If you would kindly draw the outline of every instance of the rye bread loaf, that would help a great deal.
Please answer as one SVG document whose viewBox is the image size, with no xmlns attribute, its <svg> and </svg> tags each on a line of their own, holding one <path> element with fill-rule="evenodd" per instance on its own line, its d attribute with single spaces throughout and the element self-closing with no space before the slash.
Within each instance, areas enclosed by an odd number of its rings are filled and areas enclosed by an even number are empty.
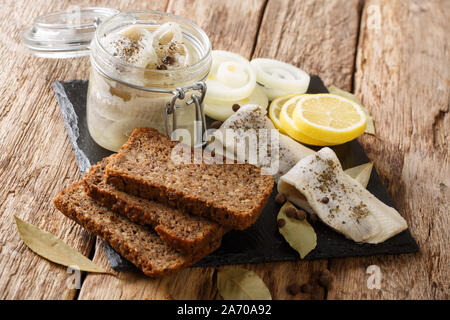
<svg viewBox="0 0 450 320">
<path fill-rule="evenodd" d="M 54 200 L 55 207 L 62 212 L 62 213 L 82 226 L 82 227 L 100 237 L 106 242 L 115 250 L 141 270 L 145 275 L 153 277 L 157 276 L 161 276 L 173 273 L 196 262 L 213 251 L 221 244 L 219 239 L 210 243 L 209 247 L 200 252 L 195 255 L 187 255 L 180 253 L 171 247 L 165 242 L 153 231 L 149 228 L 132 222 L 128 219 L 105 208 L 87 195 L 84 186 L 82 182 L 76 182 L 58 194 Z"/>
<path fill-rule="evenodd" d="M 87 194 L 99 202 L 104 206 L 117 213 L 124 215 L 132 221 L 144 225 L 151 225 L 161 238 L 174 248 L 183 253 L 189 254 L 193 254 L 204 251 L 204 248 L 209 246 L 209 243 L 220 241 L 224 231 L 224 227 L 209 219 L 200 216 L 196 216 L 164 204 L 134 196 L 121 191 L 112 185 L 106 182 L 105 169 L 109 161 L 115 157 L 115 154 L 102 160 L 96 165 L 92 166 L 88 174 L 84 177 L 83 182 L 85 183 Z"/>
<path fill-rule="evenodd" d="M 250 164 L 230 164 L 204 163 L 196 164 L 193 159 L 195 152 L 191 149 L 191 164 L 179 163 L 172 161 L 172 149 L 179 143 L 151 128 L 136 128 L 115 157 L 111 159 L 106 168 L 107 182 L 112 184 L 122 191 L 144 198 L 158 201 L 198 215 L 206 216 L 222 224 L 235 229 L 245 229 L 255 222 L 269 199 L 274 184 L 272 176 L 262 175 L 260 169 Z"/>
</svg>

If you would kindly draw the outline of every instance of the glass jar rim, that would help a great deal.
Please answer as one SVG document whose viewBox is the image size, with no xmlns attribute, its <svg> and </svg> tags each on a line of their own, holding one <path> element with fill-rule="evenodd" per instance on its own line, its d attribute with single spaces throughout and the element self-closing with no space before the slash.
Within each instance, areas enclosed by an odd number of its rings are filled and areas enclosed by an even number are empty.
<svg viewBox="0 0 450 320">
<path fill-rule="evenodd" d="M 163 74 L 171 73 L 179 71 L 183 71 L 184 72 L 196 69 L 198 66 L 203 64 L 208 58 L 212 51 L 212 46 L 208 36 L 202 28 L 183 17 L 166 12 L 154 10 L 137 10 L 133 11 L 129 11 L 121 12 L 102 21 L 98 28 L 96 28 L 94 40 L 99 49 L 116 63 L 132 70 L 144 72 L 151 72 Z M 197 61 L 195 63 L 184 68 L 180 68 L 169 70 L 162 70 L 139 67 L 125 61 L 108 52 L 99 39 L 102 35 L 102 27 L 112 20 L 117 18 L 122 15 L 139 14 L 145 14 L 143 13 L 159 15 L 172 18 L 178 20 L 191 27 L 199 33 L 202 39 L 201 39 L 206 45 L 205 52 L 203 56 Z"/>
</svg>

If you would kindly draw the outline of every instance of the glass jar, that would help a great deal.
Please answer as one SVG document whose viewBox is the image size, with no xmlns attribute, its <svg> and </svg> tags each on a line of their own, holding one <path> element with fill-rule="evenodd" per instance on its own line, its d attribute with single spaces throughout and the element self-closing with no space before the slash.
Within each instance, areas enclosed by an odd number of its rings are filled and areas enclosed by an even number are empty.
<svg viewBox="0 0 450 320">
<path fill-rule="evenodd" d="M 202 29 L 185 19 L 168 13 L 146 10 L 120 13 L 114 10 L 99 8 L 87 8 L 74 13 L 57 13 L 37 18 L 33 28 L 24 32 L 23 41 L 35 54 L 47 57 L 72 57 L 90 53 L 91 67 L 87 98 L 87 124 L 92 138 L 101 146 L 112 151 L 117 151 L 127 139 L 134 127 L 151 127 L 169 135 L 176 129 L 187 129 L 191 137 L 190 143 L 196 145 L 202 144 L 206 127 L 203 104 L 206 87 L 203 81 L 209 72 L 211 65 L 211 43 Z M 112 54 L 102 45 L 101 38 L 130 26 L 157 26 L 167 22 L 176 22 L 182 30 L 183 41 L 189 53 L 189 63 L 186 67 L 167 70 L 147 69 L 128 63 Z M 55 28 L 66 33 L 66 37 L 55 37 Z M 69 21 L 74 14 L 81 18 L 75 23 Z M 90 33 L 92 40 L 87 48 L 86 44 Z M 74 37 L 78 37 L 78 46 L 74 45 Z M 52 30 L 47 30 L 50 24 L 54 25 Z"/>
</svg>

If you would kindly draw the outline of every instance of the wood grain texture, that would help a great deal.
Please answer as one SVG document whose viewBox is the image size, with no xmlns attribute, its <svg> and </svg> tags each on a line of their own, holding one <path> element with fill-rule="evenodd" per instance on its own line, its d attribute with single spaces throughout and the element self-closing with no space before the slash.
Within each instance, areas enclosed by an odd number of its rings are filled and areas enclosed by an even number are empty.
<svg viewBox="0 0 450 320">
<path fill-rule="evenodd" d="M 87 79 L 89 67 L 88 58 L 61 60 L 42 59 L 33 56 L 20 44 L 20 32 L 38 16 L 47 13 L 65 9 L 74 4 L 70 1 L 22 1 L 4 2 L 0 5 L 0 51 L 1 55 L 0 92 L 0 177 L 2 184 L 0 191 L 0 299 L 73 299 L 76 293 L 75 289 L 69 289 L 66 283 L 70 275 L 64 268 L 46 261 L 33 253 L 24 245 L 16 231 L 13 215 L 17 215 L 22 219 L 53 233 L 84 254 L 88 256 L 93 249 L 95 239 L 89 234 L 59 213 L 53 208 L 52 199 L 60 190 L 80 177 L 59 109 L 51 85 L 54 80 Z M 78 5 L 114 6 L 120 9 L 135 8 L 148 8 L 148 2 L 128 1 L 79 1 Z M 162 10 L 166 8 L 167 3 L 160 1 L 156 7 Z"/>
<path fill-rule="evenodd" d="M 80 292 L 79 299 L 85 300 L 90 299 L 142 299 L 146 300 L 163 299 L 195 299 L 210 299 L 215 296 L 216 288 L 214 278 L 214 268 L 191 268 L 185 269 L 173 275 L 162 278 L 152 279 L 139 272 L 123 272 L 115 273 L 110 269 L 101 240 L 98 240 L 94 260 L 97 264 L 114 273 L 116 276 L 93 274 L 89 274 L 84 281 Z"/>
<path fill-rule="evenodd" d="M 55 234 L 85 254 L 89 253 L 93 244 L 91 236 L 55 212 L 52 205 L 52 199 L 55 194 L 79 174 L 73 160 L 72 152 L 51 88 L 52 77 L 63 78 L 65 74 L 70 73 L 72 77 L 82 75 L 80 68 L 60 61 L 44 60 L 33 57 L 20 46 L 20 32 L 24 22 L 30 22 L 37 15 L 51 9 L 48 3 L 37 6 L 21 2 L 7 3 L 0 11 L 1 21 L 1 67 L 3 71 L 0 75 L 1 86 L 0 141 L 1 150 L 0 159 L 0 178 L 2 182 L 0 193 L 0 297 L 4 299 L 19 298 L 41 298 L 72 299 L 76 291 L 68 289 L 65 283 L 68 275 L 63 268 L 50 263 L 33 254 L 22 242 L 16 230 L 13 218 L 15 214 L 21 218 Z"/>
<path fill-rule="evenodd" d="M 334 84 L 345 89 L 351 89 L 351 85 L 355 55 L 355 51 L 359 22 L 359 16 L 360 0 L 343 1 L 339 0 L 306 0 L 302 1 L 288 0 L 273 0 L 268 3 L 262 26 L 258 35 L 258 42 L 255 49 L 254 57 L 276 58 L 298 66 L 309 73 L 320 75 L 326 85 Z"/>
<path fill-rule="evenodd" d="M 410 230 L 420 246 L 420 252 L 415 255 L 370 257 L 331 261 L 331 270 L 336 276 L 334 286 L 328 293 L 329 299 L 448 299 L 450 290 L 449 249 L 450 175 L 449 152 L 450 117 L 449 113 L 450 89 L 450 58 L 449 54 L 450 32 L 450 1 L 390 1 L 372 0 L 365 3 L 358 49 L 355 82 L 355 92 L 370 110 L 375 120 L 377 137 L 365 135 L 360 140 L 369 156 L 373 160 L 399 211 L 407 220 Z M 380 289 L 368 290 L 366 283 L 369 276 L 365 270 L 370 265 L 377 265 L 381 268 L 382 280 Z"/>
<path fill-rule="evenodd" d="M 240 54 L 249 59 L 251 54 L 256 38 L 266 0 L 248 0 L 244 1 L 234 0 L 223 1 L 219 0 L 210 0 L 206 1 L 198 0 L 170 0 L 167 11 L 189 19 L 201 27 L 207 34 L 210 39 L 214 50 L 229 50 Z"/>
</svg>

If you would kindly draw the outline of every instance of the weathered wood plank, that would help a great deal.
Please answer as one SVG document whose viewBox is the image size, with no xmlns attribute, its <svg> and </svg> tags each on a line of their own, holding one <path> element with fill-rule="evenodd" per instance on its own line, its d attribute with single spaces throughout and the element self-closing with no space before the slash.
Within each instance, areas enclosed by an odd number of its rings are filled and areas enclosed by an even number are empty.
<svg viewBox="0 0 450 320">
<path fill-rule="evenodd" d="M 162 278 L 152 279 L 147 277 L 141 273 L 135 272 L 124 272 L 114 273 L 116 276 L 105 275 L 89 274 L 86 278 L 84 282 L 79 295 L 79 299 L 85 300 L 90 299 L 193 299 L 210 299 L 215 295 L 214 268 L 188 268 L 176 274 Z M 99 240 L 97 243 L 94 261 L 108 270 L 112 272 L 105 254 L 103 246 Z"/>
<path fill-rule="evenodd" d="M 217 296 L 215 281 L 215 268 L 190 268 L 172 276 L 159 279 L 150 279 L 136 273 L 121 273 L 118 278 L 102 275 L 88 275 L 85 280 L 79 296 L 80 299 L 163 299 L 169 294 L 175 299 L 211 299 Z M 205 1 L 178 0 L 169 2 L 167 11 L 187 18 L 197 24 L 205 30 L 212 42 L 213 48 L 229 50 L 240 53 L 246 57 L 250 57 L 265 1 L 263 0 L 241 1 L 237 0 L 229 1 L 214 0 L 205 5 Z M 102 246 L 97 246 L 94 259 L 107 266 L 104 250 Z"/>
<path fill-rule="evenodd" d="M 359 1 L 325 1 L 269 1 L 258 36 L 258 40 L 253 57 L 269 57 L 292 63 L 312 74 L 319 74 L 327 84 L 334 84 L 343 88 L 350 90 L 355 54 L 359 17 Z M 325 259 L 317 261 L 311 261 L 263 264 L 252 266 L 251 269 L 262 275 L 275 299 L 311 299 L 311 294 L 299 294 L 294 297 L 288 294 L 286 289 L 289 284 L 296 283 L 302 284 L 307 282 L 314 273 L 327 268 L 328 261 Z M 325 297 L 325 293 L 314 298 Z"/>
<path fill-rule="evenodd" d="M 77 68 L 67 63 L 39 59 L 30 56 L 20 44 L 21 23 L 31 22 L 34 17 L 47 11 L 53 10 L 47 2 L 39 6 L 33 5 L 29 2 L 22 1 L 3 5 L 1 12 L 1 70 L 11 70 L 0 74 L 1 92 L 0 137 L 1 135 L 0 175 L 3 185 L 0 191 L 0 297 L 5 299 L 18 298 L 52 298 L 57 299 L 72 298 L 76 292 L 67 288 L 65 282 L 68 275 L 64 269 L 39 258 L 25 247 L 16 231 L 13 215 L 17 215 L 23 219 L 54 233 L 87 255 L 93 244 L 92 237 L 54 211 L 51 201 L 58 190 L 79 174 L 73 161 L 73 155 L 51 90 L 51 81 L 52 77 L 61 78 L 66 73 L 77 74 Z"/>
<path fill-rule="evenodd" d="M 229 50 L 240 54 L 245 57 L 249 58 L 255 43 L 258 30 L 266 0 L 230 1 L 211 0 L 207 2 L 199 0 L 171 0 L 168 7 L 168 11 L 187 18 L 199 25 L 207 34 L 211 41 L 214 50 Z"/>
<path fill-rule="evenodd" d="M 337 0 L 302 1 L 275 0 L 269 1 L 264 19 L 258 37 L 258 41 L 253 57 L 264 57 L 280 59 L 298 66 L 309 73 L 318 74 L 327 85 L 332 84 L 350 89 L 352 78 L 359 21 L 360 0 L 345 1 Z"/>
<path fill-rule="evenodd" d="M 53 233 L 87 256 L 94 247 L 94 238 L 54 209 L 52 200 L 56 193 L 80 177 L 51 85 L 54 80 L 77 79 L 87 79 L 89 64 L 88 58 L 64 60 L 41 59 L 30 55 L 20 43 L 20 32 L 39 15 L 65 9 L 72 5 L 72 1 L 58 1 L 58 2 L 22 0 L 0 4 L 0 52 L 1 56 L 0 91 L 0 178 L 2 185 L 0 192 L 0 299 L 73 299 L 77 291 L 68 288 L 66 282 L 70 275 L 64 268 L 51 263 L 39 257 L 26 248 L 16 231 L 13 215 L 17 215 L 21 218 Z M 147 8 L 150 2 L 122 1 L 82 1 L 79 5 L 115 6 L 120 9 L 133 8 Z M 162 0 L 157 8 L 164 10 L 167 4 Z"/>
<path fill-rule="evenodd" d="M 335 277 L 334 285 L 328 293 L 329 299 L 448 299 L 450 290 L 449 220 L 450 200 L 449 132 L 450 128 L 449 104 L 450 98 L 450 58 L 448 45 L 450 41 L 450 1 L 394 1 L 370 0 L 365 3 L 358 49 L 355 83 L 355 92 L 370 110 L 375 120 L 377 137 L 364 136 L 360 139 L 369 157 L 375 161 L 375 165 L 401 214 L 406 218 L 411 231 L 420 245 L 420 252 L 415 255 L 373 257 L 369 258 L 332 260 L 330 265 Z M 378 265 L 381 269 L 382 280 L 380 289 L 368 290 L 366 282 L 369 276 L 365 270 L 370 265 Z"/>
</svg>

